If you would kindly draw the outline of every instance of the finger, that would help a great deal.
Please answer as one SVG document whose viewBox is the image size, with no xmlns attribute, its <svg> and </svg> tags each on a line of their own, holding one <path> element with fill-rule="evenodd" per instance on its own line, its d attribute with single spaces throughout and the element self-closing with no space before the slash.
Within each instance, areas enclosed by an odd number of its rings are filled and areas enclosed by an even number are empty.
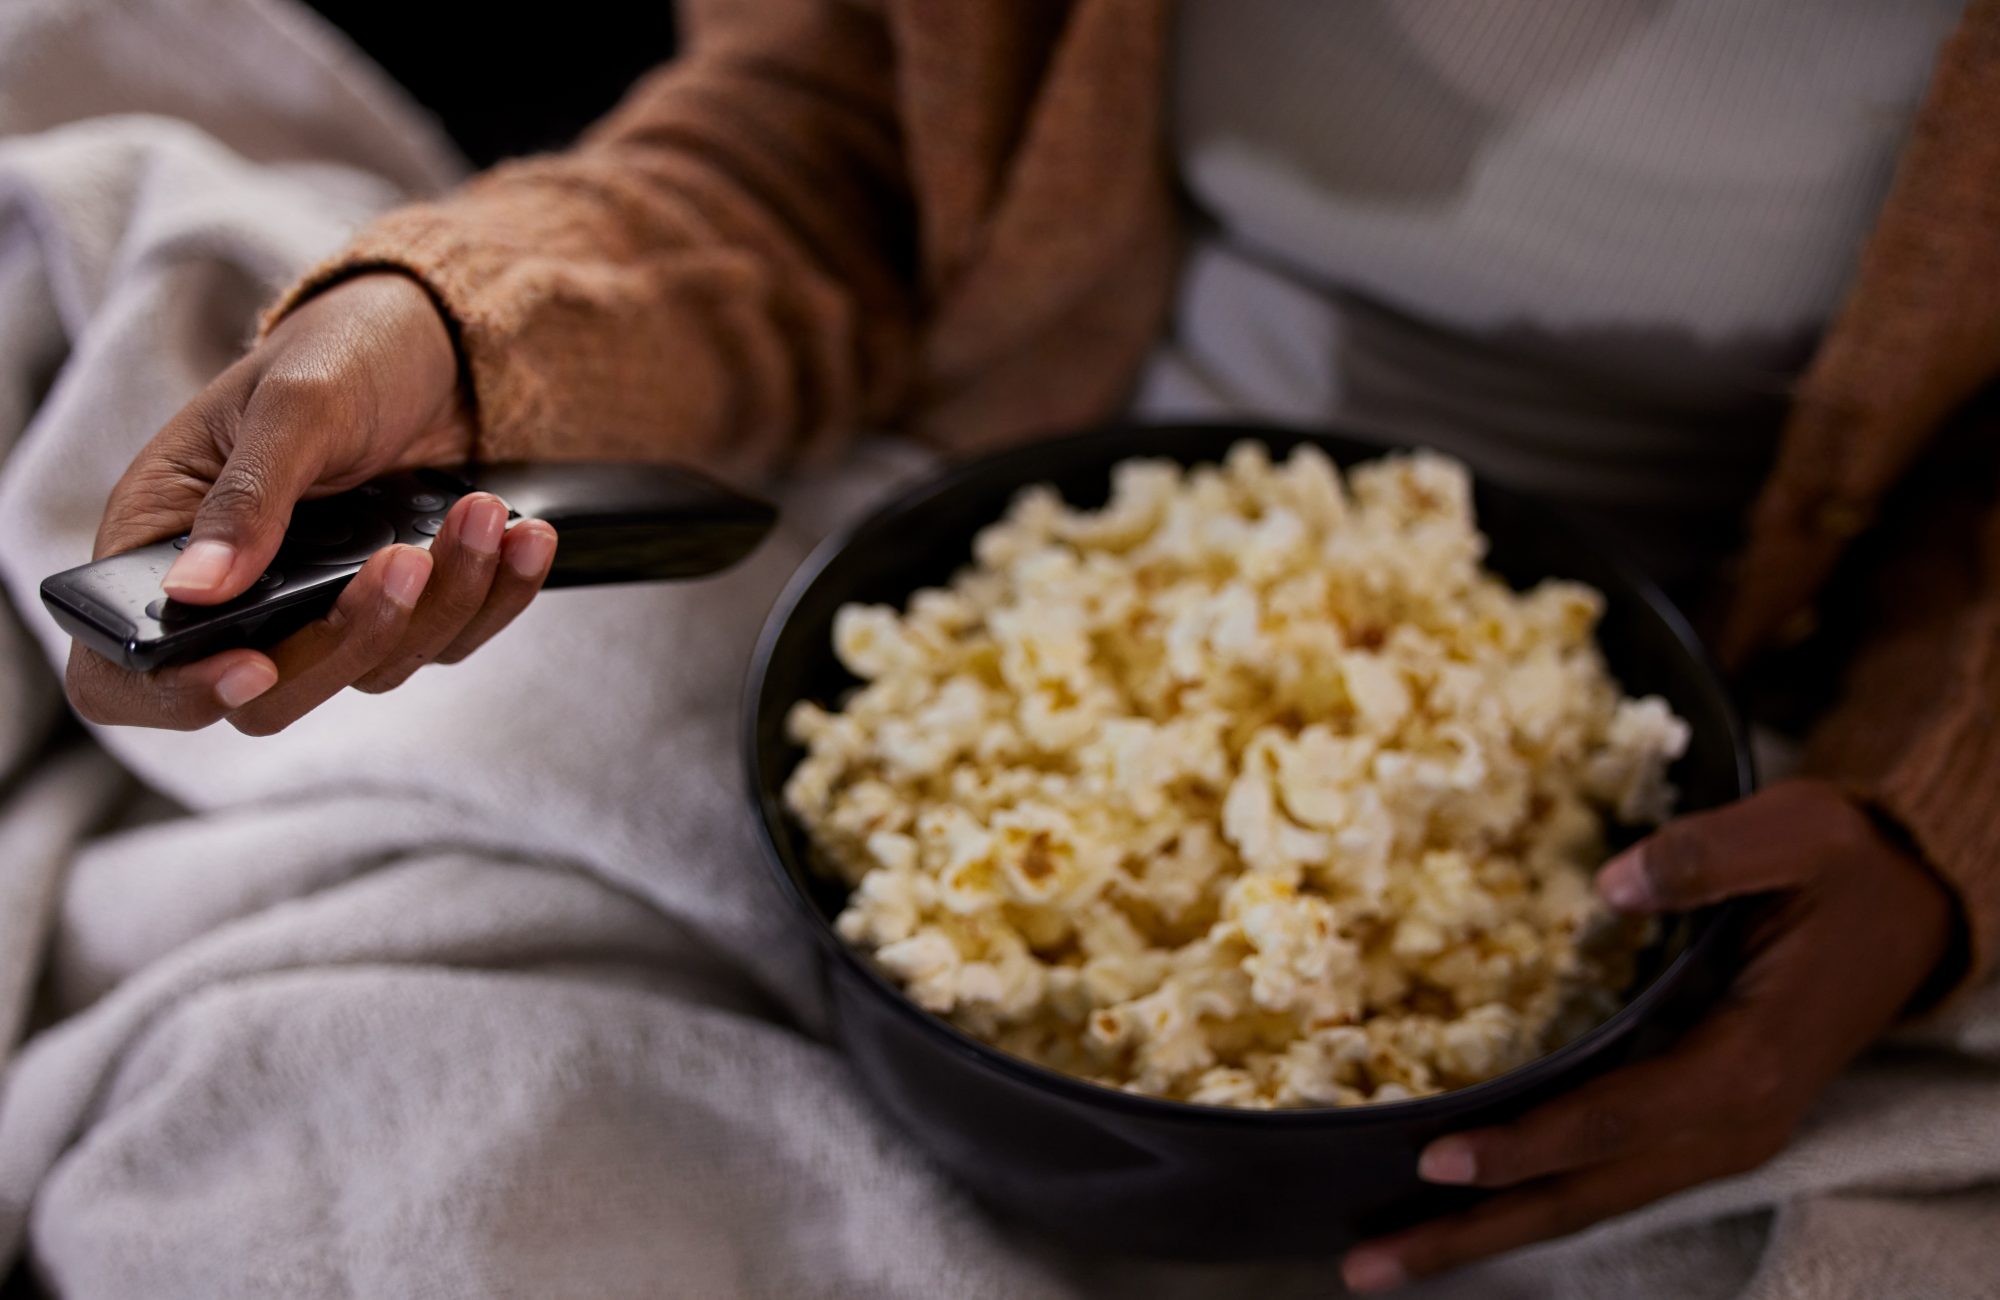
<svg viewBox="0 0 2000 1300">
<path fill-rule="evenodd" d="M 1418 1174 L 1433 1183 L 1499 1188 L 1601 1165 L 1719 1130 L 1772 1122 L 1784 1080 L 1776 1071 L 1763 1068 L 1767 1053 L 1751 1043 L 1760 1034 L 1748 1007 L 1720 1012 L 1695 1029 L 1666 1055 L 1610 1072 L 1508 1123 L 1449 1135 L 1429 1143 L 1418 1160 Z"/>
<path fill-rule="evenodd" d="M 279 670 L 268 657 L 253 650 L 229 650 L 196 662 L 143 674 L 131 672 L 79 644 L 72 647 L 66 674 L 66 690 L 76 712 L 88 721 L 104 725 L 143 726 L 176 730 L 194 730 L 205 727 L 268 691 L 278 680 Z"/>
<path fill-rule="evenodd" d="M 507 508 L 491 494 L 474 493 L 454 504 L 432 546 L 433 574 L 400 645 L 383 663 L 353 683 L 358 690 L 375 694 L 396 687 L 424 664 L 434 661 L 481 611 L 493 589 L 507 517 Z"/>
<path fill-rule="evenodd" d="M 1811 857 L 1798 851 L 1800 823 L 1818 818 L 1860 816 L 1845 800 L 1811 785 L 1776 786 L 1754 797 L 1716 809 L 1677 818 L 1606 863 L 1595 880 L 1599 895 L 1616 910 L 1640 913 L 1689 910 L 1728 898 L 1777 890 L 1799 884 L 1814 865 Z"/>
<path fill-rule="evenodd" d="M 93 559 L 121 552 L 186 531 L 225 458 L 220 448 L 229 444 L 252 382 L 252 373 L 239 362 L 181 408 L 141 450 L 112 489 L 94 542 Z"/>
<path fill-rule="evenodd" d="M 1342 1277 L 1351 1290 L 1364 1293 L 1380 1291 L 1532 1243 L 1569 1234 L 1733 1169 L 1726 1148 L 1709 1145 L 1653 1153 L 1548 1181 L 1486 1201 L 1473 1209 L 1357 1246 L 1342 1261 Z"/>
<path fill-rule="evenodd" d="M 506 626 L 530 604 L 547 579 L 557 547 L 557 536 L 553 527 L 542 521 L 524 521 L 506 532 L 502 547 L 500 568 L 484 606 L 437 659 L 443 663 L 458 663 Z"/>
<path fill-rule="evenodd" d="M 271 651 L 282 677 L 276 686 L 230 717 L 231 724 L 249 735 L 267 735 L 281 730 L 380 664 L 400 645 L 431 572 L 431 556 L 425 551 L 408 545 L 389 546 L 371 558 L 349 583 L 328 615 L 287 638 Z"/>
<path fill-rule="evenodd" d="M 324 467 L 325 430 L 337 427 L 345 417 L 340 400 L 323 384 L 265 378 L 250 395 L 228 445 L 229 451 L 187 529 L 190 539 L 162 580 L 163 589 L 174 599 L 193 604 L 217 604 L 241 594 L 267 568 L 281 543 L 294 506 L 309 491 Z"/>
</svg>

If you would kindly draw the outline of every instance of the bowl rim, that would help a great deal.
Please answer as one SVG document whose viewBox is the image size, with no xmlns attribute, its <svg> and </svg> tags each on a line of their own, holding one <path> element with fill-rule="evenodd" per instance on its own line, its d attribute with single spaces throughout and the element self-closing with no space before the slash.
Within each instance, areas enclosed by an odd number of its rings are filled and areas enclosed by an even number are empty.
<svg viewBox="0 0 2000 1300">
<path fill-rule="evenodd" d="M 913 1001 L 858 950 L 841 939 L 787 866 L 775 828 L 785 816 L 780 791 L 765 787 L 757 742 L 765 683 L 778 645 L 799 603 L 831 564 L 866 532 L 976 478 L 998 473 L 1041 452 L 1122 435 L 1232 435 L 1247 441 L 1279 436 L 1292 444 L 1342 442 L 1377 455 L 1424 450 L 1421 444 L 1396 444 L 1338 427 L 1251 420 L 1203 421 L 1118 421 L 1005 446 L 956 459 L 902 487 L 820 540 L 795 569 L 766 615 L 753 650 L 740 700 L 739 741 L 755 829 L 767 866 L 828 957 L 921 1031 L 973 1065 L 1021 1086 L 1152 1121 L 1276 1130 L 1445 1120 L 1513 1097 L 1599 1053 L 1638 1029 L 1697 965 L 1713 960 L 1747 908 L 1747 900 L 1726 900 L 1688 915 L 1694 930 L 1685 946 L 1633 997 L 1591 1029 L 1551 1051 L 1479 1083 L 1419 1097 L 1363 1104 L 1254 1108 L 1191 1102 L 1126 1091 L 1035 1063 L 986 1042 Z M 1715 689 L 1729 732 L 1740 798 L 1757 788 L 1753 756 L 1740 711 L 1713 657 L 1677 604 L 1619 549 L 1553 504 L 1473 473 L 1475 490 L 1529 507 L 1572 544 L 1595 549 L 1620 582 L 1655 615 Z M 1037 481 L 1030 475 L 1016 490 Z"/>
</svg>

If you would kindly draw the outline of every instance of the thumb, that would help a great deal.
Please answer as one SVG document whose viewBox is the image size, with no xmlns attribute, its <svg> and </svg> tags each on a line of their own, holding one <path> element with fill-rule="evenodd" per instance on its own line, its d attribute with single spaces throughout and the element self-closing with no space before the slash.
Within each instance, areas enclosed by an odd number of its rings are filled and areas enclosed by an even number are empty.
<svg viewBox="0 0 2000 1300">
<path fill-rule="evenodd" d="M 245 408 L 233 446 L 187 528 L 189 541 L 161 581 L 171 599 L 196 604 L 218 604 L 243 593 L 268 566 L 281 545 L 293 508 L 319 476 L 321 458 L 313 424 L 294 403 L 271 400 L 260 389 Z"/>
<path fill-rule="evenodd" d="M 1850 812 L 1838 795 L 1824 795 L 1810 783 L 1796 782 L 1772 787 L 1751 797 L 1720 808 L 1678 817 L 1609 861 L 1599 872 L 1595 885 L 1602 899 L 1621 912 L 1688 911 L 1732 897 L 1778 891 L 1799 885 L 1810 868 L 1809 831 Z"/>
</svg>

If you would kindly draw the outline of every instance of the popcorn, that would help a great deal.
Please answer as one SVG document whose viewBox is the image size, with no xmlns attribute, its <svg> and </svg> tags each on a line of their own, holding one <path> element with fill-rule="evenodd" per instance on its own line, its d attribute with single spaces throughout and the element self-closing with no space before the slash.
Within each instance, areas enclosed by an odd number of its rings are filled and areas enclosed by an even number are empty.
<svg viewBox="0 0 2000 1300">
<path fill-rule="evenodd" d="M 1439 455 L 1390 456 L 1343 476 L 1312 446 L 1275 464 L 1262 444 L 1243 442 L 1217 467 L 1138 459 L 1116 466 L 1105 507 L 1073 511 L 1048 487 L 1030 488 L 974 542 L 975 564 L 906 606 L 849 605 L 835 618 L 834 653 L 863 683 L 835 709 L 801 702 L 787 722 L 806 753 L 784 789 L 824 868 L 853 887 L 836 927 L 925 1007 L 1007 1051 L 1115 1088 L 1212 1105 L 1258 1108 L 1393 1101 L 1471 1084 L 1529 1061 L 1607 1014 L 1630 977 L 1643 930 L 1600 909 L 1588 878 L 1606 850 L 1606 822 L 1655 823 L 1673 806 L 1665 771 L 1688 745 L 1688 728 L 1660 699 L 1624 699 L 1593 642 L 1602 596 L 1559 579 L 1517 594 L 1486 571 L 1465 470 Z"/>
<path fill-rule="evenodd" d="M 1626 822 L 1658 822 L 1670 811 L 1671 796 L 1663 780 L 1665 765 L 1684 753 L 1691 733 L 1686 723 L 1674 715 L 1662 700 L 1655 698 L 1619 701 L 1606 731 L 1606 746 L 1590 756 L 1585 775 L 1586 784 L 1595 797 L 1610 801 L 1617 817 Z"/>
</svg>

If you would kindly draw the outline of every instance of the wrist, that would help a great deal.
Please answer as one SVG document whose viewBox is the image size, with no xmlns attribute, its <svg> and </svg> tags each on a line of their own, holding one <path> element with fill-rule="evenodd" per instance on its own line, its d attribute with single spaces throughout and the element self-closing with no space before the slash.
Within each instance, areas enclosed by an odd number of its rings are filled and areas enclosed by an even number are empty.
<svg viewBox="0 0 2000 1300">
<path fill-rule="evenodd" d="M 373 395 L 372 427 L 391 438 L 378 449 L 385 463 L 459 463 L 472 458 L 476 442 L 469 375 L 451 318 L 419 278 L 396 267 L 375 267 L 330 281 L 290 305 L 287 315 L 270 325 L 266 345 L 284 347 L 290 335 L 329 331 L 342 368 L 372 377 L 366 388 Z"/>
<path fill-rule="evenodd" d="M 1916 891 L 1930 906 L 1919 906 L 1910 923 L 1918 935 L 1929 934 L 1930 963 L 1898 1016 L 1900 1021 L 1918 1017 L 1932 1010 L 1962 983 L 1970 967 L 1972 948 L 1970 926 L 1964 903 L 1946 875 L 1936 868 L 1906 825 L 1864 791 L 1850 788 L 1841 791 L 1846 801 L 1860 813 L 1887 869 L 1904 871 L 1926 882 L 1930 889 Z"/>
<path fill-rule="evenodd" d="M 435 386 L 431 426 L 443 433 L 451 445 L 450 461 L 473 460 L 477 439 L 470 368 L 454 321 L 430 287 L 416 275 L 398 268 L 386 268 L 360 278 L 376 282 L 370 287 L 387 298 L 398 320 L 406 324 L 414 345 L 423 355 L 422 371 Z"/>
</svg>

